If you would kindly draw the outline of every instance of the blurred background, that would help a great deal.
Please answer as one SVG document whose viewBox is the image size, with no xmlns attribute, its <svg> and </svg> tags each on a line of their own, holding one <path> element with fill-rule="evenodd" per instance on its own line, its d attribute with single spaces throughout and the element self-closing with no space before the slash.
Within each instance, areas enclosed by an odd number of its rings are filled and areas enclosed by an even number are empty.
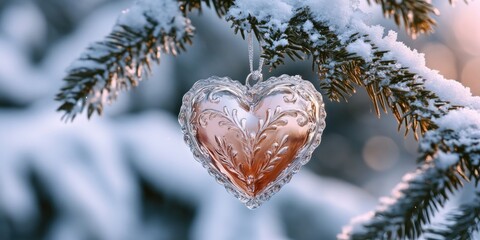
<svg viewBox="0 0 480 240">
<path fill-rule="evenodd" d="M 248 72 L 247 43 L 211 11 L 206 10 L 202 14 L 192 13 L 191 17 L 197 30 L 193 46 L 178 57 L 164 56 L 151 77 L 137 88 L 120 96 L 119 101 L 108 107 L 105 115 L 88 121 L 83 114 L 72 123 L 64 124 L 55 110 L 58 105 L 53 99 L 61 85 L 65 70 L 89 43 L 103 38 L 111 29 L 122 9 L 129 7 L 133 1 L 107 0 L 0 0 L 0 239 L 105 240 L 152 239 L 332 239 L 352 217 L 374 209 L 378 197 L 388 194 L 405 173 L 415 168 L 417 146 L 412 136 L 404 138 L 391 114 L 376 118 L 369 100 L 362 89 L 346 103 L 326 102 L 327 124 L 322 143 L 308 165 L 270 201 L 257 210 L 249 210 L 227 192 L 196 162 L 183 142 L 176 118 L 183 95 L 195 81 L 217 75 L 243 80 Z M 448 78 L 457 79 L 470 88 L 475 95 L 480 95 L 480 1 L 467 5 L 461 1 L 453 8 L 441 0 L 436 33 L 412 40 L 389 20 L 384 20 L 378 6 L 371 7 L 371 23 L 379 23 L 390 29 L 400 30 L 399 38 L 426 55 L 427 66 L 438 70 Z M 318 79 L 311 71 L 311 64 L 307 62 L 289 62 L 270 74 L 298 74 L 318 85 Z M 453 204 L 470 199 L 470 191 L 463 191 Z"/>
</svg>

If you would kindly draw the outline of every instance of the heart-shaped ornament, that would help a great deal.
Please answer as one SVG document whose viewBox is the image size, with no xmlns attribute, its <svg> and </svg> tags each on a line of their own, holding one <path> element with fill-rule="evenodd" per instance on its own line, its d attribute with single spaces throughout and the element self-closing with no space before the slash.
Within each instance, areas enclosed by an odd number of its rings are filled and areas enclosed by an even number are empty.
<svg viewBox="0 0 480 240">
<path fill-rule="evenodd" d="M 321 136 L 325 127 L 325 112 L 322 97 L 310 82 L 303 80 L 298 76 L 283 75 L 279 77 L 273 77 L 265 81 L 252 86 L 246 86 L 229 78 L 212 77 L 208 79 L 199 81 L 184 96 L 179 118 L 185 141 L 190 147 L 195 157 L 225 188 L 246 205 L 250 209 L 256 208 L 278 191 L 284 185 L 289 182 L 293 174 L 297 173 L 302 165 L 306 164 L 310 159 L 313 151 L 321 143 Z"/>
</svg>

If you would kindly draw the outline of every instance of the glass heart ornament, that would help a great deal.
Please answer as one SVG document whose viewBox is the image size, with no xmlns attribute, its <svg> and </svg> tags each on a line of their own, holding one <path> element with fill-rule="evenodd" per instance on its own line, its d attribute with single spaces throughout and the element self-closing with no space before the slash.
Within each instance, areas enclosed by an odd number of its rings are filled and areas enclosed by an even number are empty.
<svg viewBox="0 0 480 240">
<path fill-rule="evenodd" d="M 272 77 L 251 87 L 248 83 L 244 85 L 229 78 L 212 77 L 205 80 L 198 81 L 184 96 L 179 116 L 179 120 L 186 144 L 190 147 L 196 160 L 200 162 L 217 181 L 249 208 L 253 209 L 258 207 L 281 189 L 303 165 L 309 161 L 314 150 L 320 143 L 325 124 L 326 115 L 321 94 L 314 87 L 310 82 L 302 80 L 300 76 L 293 76 L 283 75 L 279 77 Z"/>
</svg>

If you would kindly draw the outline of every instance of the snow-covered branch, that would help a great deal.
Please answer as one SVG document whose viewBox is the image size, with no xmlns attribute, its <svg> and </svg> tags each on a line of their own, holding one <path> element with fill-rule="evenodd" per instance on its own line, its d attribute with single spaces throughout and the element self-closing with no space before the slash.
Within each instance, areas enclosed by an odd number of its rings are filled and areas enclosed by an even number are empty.
<svg viewBox="0 0 480 240">
<path fill-rule="evenodd" d="M 160 0 L 156 1 L 142 0 L 137 2 L 135 6 L 123 12 L 118 19 L 111 33 L 102 41 L 92 44 L 82 55 L 78 60 L 73 63 L 67 71 L 67 75 L 64 79 L 66 83 L 55 99 L 62 102 L 58 110 L 65 112 L 64 118 L 73 119 L 86 108 L 89 117 L 95 112 L 102 114 L 104 104 L 112 102 L 117 96 L 120 91 L 137 85 L 140 80 L 149 72 L 152 61 L 159 62 L 162 53 L 177 54 L 180 50 L 184 50 L 186 44 L 190 43 L 193 36 L 194 28 L 191 24 L 189 19 L 185 17 L 180 10 L 180 4 L 173 0 Z"/>
<path fill-rule="evenodd" d="M 460 109 L 451 111 L 443 117 L 434 120 L 435 124 L 440 127 L 434 130 L 428 131 L 424 136 L 420 143 L 421 161 L 430 161 L 435 158 L 435 164 L 437 168 L 446 169 L 451 169 L 451 171 L 455 171 L 468 181 L 471 180 L 480 181 L 480 112 L 467 108 Z"/>
<path fill-rule="evenodd" d="M 475 239 L 473 233 L 480 231 L 480 191 L 477 191 L 477 195 L 475 199 L 471 202 L 463 205 L 459 208 L 449 213 L 446 220 L 449 222 L 447 223 L 432 227 L 427 229 L 427 233 L 425 234 L 425 238 L 429 240 L 456 240 L 471 239 Z"/>
<path fill-rule="evenodd" d="M 429 223 L 432 214 L 445 204 L 448 198 L 448 194 L 451 193 L 462 185 L 462 181 L 459 176 L 452 172 L 440 169 L 432 164 L 426 164 L 413 172 L 404 176 L 402 182 L 395 187 L 390 197 L 385 197 L 380 199 L 381 204 L 375 211 L 356 218 L 351 221 L 350 225 L 344 227 L 342 233 L 337 237 L 341 239 L 415 239 L 423 233 L 423 225 Z"/>
</svg>

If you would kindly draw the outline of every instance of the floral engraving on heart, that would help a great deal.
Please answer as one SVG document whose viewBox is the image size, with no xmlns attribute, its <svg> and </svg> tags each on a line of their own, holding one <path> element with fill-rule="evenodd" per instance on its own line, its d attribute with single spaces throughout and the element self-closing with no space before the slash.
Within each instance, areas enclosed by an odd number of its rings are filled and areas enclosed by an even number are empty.
<svg viewBox="0 0 480 240">
<path fill-rule="evenodd" d="M 194 86 L 184 97 L 179 119 L 186 142 L 190 147 L 196 159 L 223 185 L 250 208 L 255 208 L 275 194 L 310 158 L 313 151 L 320 143 L 323 130 L 325 126 L 325 113 L 321 96 L 310 83 L 297 76 L 292 77 L 285 75 L 278 78 L 272 78 L 266 81 L 250 87 L 242 86 L 239 82 L 226 78 L 219 78 L 215 77 L 197 82 Z"/>
<path fill-rule="evenodd" d="M 199 118 L 200 127 L 208 128 L 208 122 L 214 118 L 220 118 L 218 126 L 223 127 L 228 131 L 235 132 L 237 138 L 243 140 L 240 141 L 241 149 L 236 150 L 227 138 L 214 135 L 216 146 L 214 149 L 213 157 L 219 160 L 223 166 L 241 182 L 239 186 L 247 191 L 245 193 L 251 196 L 255 196 L 262 188 L 257 187 L 259 181 L 269 176 L 268 174 L 273 171 L 282 158 L 289 149 L 287 143 L 289 136 L 288 134 L 281 136 L 281 140 L 273 142 L 271 146 L 264 146 L 266 151 L 262 152 L 262 145 L 269 136 L 269 132 L 274 131 L 288 124 L 287 116 L 295 117 L 300 116 L 298 125 L 302 127 L 309 123 L 314 123 L 307 121 L 308 117 L 304 111 L 298 110 L 292 110 L 282 111 L 278 105 L 274 111 L 268 107 L 265 119 L 259 119 L 257 128 L 253 131 L 249 131 L 246 126 L 246 118 L 239 119 L 236 108 L 229 112 L 228 108 L 224 107 L 223 112 L 209 109 L 200 113 Z M 244 161 L 239 160 L 239 150 L 244 152 Z"/>
</svg>

